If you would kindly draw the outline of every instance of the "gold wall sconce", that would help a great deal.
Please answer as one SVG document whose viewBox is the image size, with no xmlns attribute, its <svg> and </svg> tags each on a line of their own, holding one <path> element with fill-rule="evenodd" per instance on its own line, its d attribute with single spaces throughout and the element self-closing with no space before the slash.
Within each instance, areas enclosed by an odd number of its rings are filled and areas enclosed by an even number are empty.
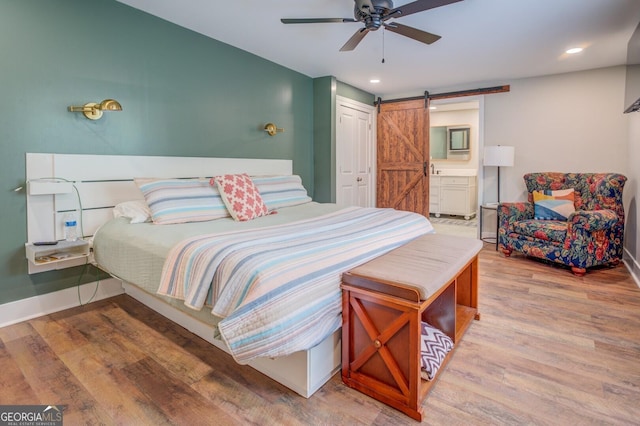
<svg viewBox="0 0 640 426">
<path fill-rule="evenodd" d="M 267 123 L 264 128 L 264 129 L 270 136 L 274 136 L 279 132 L 284 132 L 284 129 L 282 128 L 277 128 L 277 126 L 275 124 L 271 123 Z"/>
<path fill-rule="evenodd" d="M 83 106 L 69 106 L 67 111 L 74 112 L 82 112 L 88 119 L 93 120 L 97 120 L 101 118 L 104 111 L 122 111 L 122 106 L 118 101 L 111 99 L 106 99 L 99 103 L 88 103 Z"/>
</svg>

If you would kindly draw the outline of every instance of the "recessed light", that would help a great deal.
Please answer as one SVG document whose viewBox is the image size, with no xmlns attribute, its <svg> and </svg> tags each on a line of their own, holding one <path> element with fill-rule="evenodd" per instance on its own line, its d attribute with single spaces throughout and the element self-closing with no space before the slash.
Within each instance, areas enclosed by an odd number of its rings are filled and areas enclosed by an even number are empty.
<svg viewBox="0 0 640 426">
<path fill-rule="evenodd" d="M 371 83 L 375 84 L 380 83 L 380 80 L 378 79 L 371 79 L 370 82 Z"/>
<path fill-rule="evenodd" d="M 571 48 L 567 50 L 566 51 L 567 54 L 574 54 L 579 53 L 583 51 L 583 48 L 579 47 L 575 47 L 577 48 Z"/>
</svg>

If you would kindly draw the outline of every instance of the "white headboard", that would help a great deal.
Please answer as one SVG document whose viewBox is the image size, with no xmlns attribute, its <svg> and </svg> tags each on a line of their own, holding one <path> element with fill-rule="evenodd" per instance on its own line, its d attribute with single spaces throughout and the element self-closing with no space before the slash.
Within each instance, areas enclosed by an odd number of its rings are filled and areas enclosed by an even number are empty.
<svg viewBox="0 0 640 426">
<path fill-rule="evenodd" d="M 56 240 L 63 239 L 62 218 L 67 211 L 80 210 L 78 198 L 82 206 L 82 227 L 85 237 L 90 237 L 104 223 L 113 217 L 112 208 L 118 203 L 142 198 L 142 194 L 133 181 L 134 178 L 154 177 L 159 178 L 185 178 L 210 177 L 215 175 L 231 173 L 247 173 L 251 175 L 292 175 L 292 160 L 185 157 L 106 155 L 87 155 L 40 153 L 26 153 L 27 219 L 28 242 Z M 47 185 L 48 178 L 56 178 L 55 183 Z"/>
</svg>

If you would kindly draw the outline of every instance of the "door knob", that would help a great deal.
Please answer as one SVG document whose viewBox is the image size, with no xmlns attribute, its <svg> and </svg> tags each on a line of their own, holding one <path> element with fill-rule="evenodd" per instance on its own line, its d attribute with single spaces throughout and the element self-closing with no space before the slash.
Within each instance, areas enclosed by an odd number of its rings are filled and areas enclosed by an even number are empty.
<svg viewBox="0 0 640 426">
<path fill-rule="evenodd" d="M 358 183 L 359 182 L 360 182 L 364 179 L 361 177 L 359 177 L 356 179 Z"/>
</svg>

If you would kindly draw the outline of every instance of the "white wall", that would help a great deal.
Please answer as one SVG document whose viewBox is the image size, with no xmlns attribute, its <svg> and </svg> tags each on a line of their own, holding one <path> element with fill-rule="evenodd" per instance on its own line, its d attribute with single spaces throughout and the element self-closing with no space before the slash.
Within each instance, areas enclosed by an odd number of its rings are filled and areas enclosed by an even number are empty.
<svg viewBox="0 0 640 426">
<path fill-rule="evenodd" d="M 625 198 L 625 211 L 626 215 L 625 232 L 625 239 L 624 243 L 625 249 L 625 261 L 640 286 L 640 236 L 638 230 L 638 225 L 640 222 L 640 210 L 638 204 L 640 201 L 640 112 L 635 112 L 626 115 L 629 131 L 627 157 L 627 174 L 628 180 L 624 190 Z"/>
<path fill-rule="evenodd" d="M 507 83 L 511 86 L 509 93 L 486 95 L 485 100 L 485 122 L 484 145 L 509 145 L 515 147 L 515 167 L 501 169 L 501 200 L 526 200 L 526 190 L 522 176 L 528 172 L 556 171 L 561 172 L 627 172 L 628 123 L 623 113 L 625 70 L 623 66 L 579 72 L 516 80 Z M 485 200 L 494 201 L 496 169 L 485 168 Z"/>
<path fill-rule="evenodd" d="M 477 169 L 479 151 L 478 147 L 479 143 L 479 109 L 464 109 L 466 110 L 440 111 L 430 111 L 430 127 L 443 126 L 470 125 L 470 147 L 468 160 L 434 160 L 432 161 L 436 169 Z"/>
<path fill-rule="evenodd" d="M 623 112 L 625 75 L 624 65 L 609 68 L 507 81 L 503 84 L 510 84 L 510 92 L 485 96 L 484 107 L 484 145 L 509 145 L 515 147 L 515 166 L 501 168 L 501 201 L 526 201 L 526 189 L 522 178 L 525 173 L 549 171 L 568 172 L 619 172 L 629 176 L 631 169 L 637 168 L 640 133 L 640 113 L 632 120 Z M 484 171 L 484 183 L 483 202 L 491 202 L 496 200 L 496 167 L 485 167 Z M 628 213 L 632 192 L 638 193 L 638 183 L 630 183 L 624 190 L 625 208 Z M 487 217 L 484 232 L 495 232 L 495 218 Z M 630 130 L 635 132 L 635 152 L 630 152 Z M 635 164 L 629 159 L 636 158 Z M 639 178 L 636 171 L 635 182 Z"/>
</svg>

